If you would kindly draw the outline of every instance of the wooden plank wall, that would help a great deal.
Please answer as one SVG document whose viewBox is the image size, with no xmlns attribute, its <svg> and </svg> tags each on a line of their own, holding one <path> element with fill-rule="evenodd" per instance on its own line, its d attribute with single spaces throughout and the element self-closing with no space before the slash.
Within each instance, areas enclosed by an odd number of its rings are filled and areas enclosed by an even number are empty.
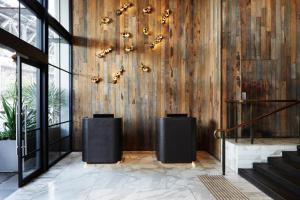
<svg viewBox="0 0 300 200">
<path fill-rule="evenodd" d="M 223 84 L 222 89 L 223 97 L 222 95 L 223 102 L 227 99 L 241 98 L 241 92 L 246 92 L 249 99 L 299 99 L 300 95 L 300 0 L 222 0 L 222 59 L 222 80 Z M 299 108 L 293 108 L 262 121 L 256 128 L 262 131 L 268 131 L 273 133 L 273 136 L 297 136 L 299 132 L 297 117 L 299 120 Z M 269 104 L 260 106 L 256 111 L 255 115 L 272 110 L 280 105 Z M 224 105 L 222 110 L 224 124 L 226 120 L 226 106 Z M 243 120 L 248 118 L 247 111 L 241 116 Z"/>
<path fill-rule="evenodd" d="M 155 144 L 156 119 L 170 113 L 186 113 L 197 118 L 198 124 L 198 137 L 197 141 L 199 149 L 205 149 L 218 156 L 219 152 L 219 147 L 212 137 L 213 130 L 220 127 L 221 91 L 220 51 L 221 28 L 221 0 L 131 0 L 135 6 L 119 17 L 115 15 L 114 10 L 120 7 L 125 1 L 121 0 L 77 0 L 73 8 L 74 60 L 74 133 L 73 144 L 75 150 L 81 150 L 81 117 L 90 116 L 94 113 L 113 113 L 118 117 L 123 117 L 124 123 L 124 150 L 154 150 Z M 125 72 L 117 85 L 109 83 L 112 73 L 116 72 L 122 64 L 125 68 Z M 150 50 L 145 44 L 151 42 L 156 35 L 162 33 L 165 38 L 157 48 Z M 96 52 L 110 45 L 114 46 L 114 51 L 102 60 L 95 57 Z M 170 9 L 172 13 L 167 24 L 163 26 L 160 22 L 161 15 L 166 8 Z M 132 44 L 136 46 L 136 51 L 125 55 L 123 48 L 125 44 Z M 113 20 L 112 24 L 99 26 L 99 20 L 105 16 L 110 16 Z M 142 73 L 137 66 L 142 62 L 151 68 L 151 73 Z M 96 84 L 90 82 L 91 76 L 99 74 L 103 79 L 102 83 Z M 155 9 L 151 15 L 142 14 L 142 9 L 150 4 Z M 124 30 L 133 34 L 132 38 L 125 40 L 120 35 Z M 151 32 L 149 37 L 143 36 L 142 31 L 144 26 L 149 27 Z"/>
</svg>

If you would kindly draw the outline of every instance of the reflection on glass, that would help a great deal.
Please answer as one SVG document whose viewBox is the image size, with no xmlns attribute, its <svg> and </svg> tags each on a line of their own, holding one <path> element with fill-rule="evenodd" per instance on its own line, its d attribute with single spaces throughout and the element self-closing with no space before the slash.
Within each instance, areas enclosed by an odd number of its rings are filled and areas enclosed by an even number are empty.
<svg viewBox="0 0 300 200">
<path fill-rule="evenodd" d="M 49 155 L 48 153 L 49 158 L 48 160 L 50 165 L 53 161 L 54 161 L 58 159 L 61 155 L 60 150 L 60 142 L 58 142 L 54 144 L 49 146 Z"/>
<path fill-rule="evenodd" d="M 57 21 L 61 23 L 64 28 L 68 31 L 69 31 L 69 0 L 49 0 L 48 3 L 48 11 Z"/>
<path fill-rule="evenodd" d="M 19 35 L 19 1 L 17 0 L 0 0 L 0 27 L 5 30 L 9 32 L 18 37 Z"/>
<path fill-rule="evenodd" d="M 23 124 L 23 129 L 31 130 L 36 128 L 40 128 L 39 118 L 40 114 L 39 112 L 40 110 L 40 96 L 39 92 L 40 88 L 40 74 L 39 69 L 30 65 L 23 63 L 22 66 L 22 108 L 23 118 L 22 116 Z"/>
<path fill-rule="evenodd" d="M 41 23 L 40 19 L 38 19 L 32 11 L 27 8 L 22 4 L 20 4 L 20 11 L 21 23 L 20 38 L 32 45 L 38 48 L 42 47 L 41 46 L 40 36 L 41 34 Z"/>
<path fill-rule="evenodd" d="M 63 71 L 61 71 L 61 85 L 60 83 L 61 91 L 61 122 L 69 121 L 70 120 L 69 113 L 70 106 L 69 103 L 69 92 L 70 86 L 69 88 L 70 75 L 67 73 Z"/>
<path fill-rule="evenodd" d="M 21 66 L 21 72 L 22 76 L 21 83 L 21 91 L 22 113 L 22 133 L 21 137 L 22 151 L 22 157 L 23 179 L 40 168 L 40 151 L 41 147 L 40 134 L 41 136 L 40 125 L 40 70 L 37 68 L 28 64 L 22 63 Z"/>
<path fill-rule="evenodd" d="M 69 45 L 67 41 L 63 39 L 61 39 L 60 48 L 60 56 L 61 60 L 60 64 L 60 68 L 65 70 L 68 71 L 69 71 L 70 59 L 70 50 Z"/>
<path fill-rule="evenodd" d="M 59 18 L 59 0 L 49 0 L 48 3 L 48 10 L 49 14 L 50 14 L 56 19 L 58 20 L 56 21 L 60 21 Z"/>
<path fill-rule="evenodd" d="M 22 158 L 23 172 L 23 178 L 25 178 L 34 172 L 38 169 L 40 168 L 40 151 L 36 151 L 36 152 L 31 153 Z"/>
<path fill-rule="evenodd" d="M 60 128 L 61 134 L 61 138 L 63 138 L 69 136 L 70 132 L 69 134 L 69 129 L 70 125 L 68 122 L 66 123 L 61 124 Z"/>
<path fill-rule="evenodd" d="M 61 99 L 60 100 L 62 94 L 59 87 L 60 81 L 60 70 L 54 67 L 50 66 L 49 67 L 49 73 L 48 98 L 48 121 L 49 125 L 55 124 L 60 122 L 60 109 L 62 104 Z"/>
<path fill-rule="evenodd" d="M 54 125 L 56 126 L 52 126 L 48 128 L 49 134 L 49 138 L 48 136 L 49 142 L 50 146 L 51 145 L 59 141 L 60 139 L 60 126 L 58 125 Z"/>
<path fill-rule="evenodd" d="M 61 141 L 61 154 L 63 155 L 68 152 L 70 151 L 70 138 L 68 137 L 64 139 Z"/>
<path fill-rule="evenodd" d="M 59 48 L 60 38 L 58 34 L 51 28 L 49 28 L 49 59 L 49 63 L 55 66 L 59 67 L 60 65 L 59 59 L 60 61 Z"/>
<path fill-rule="evenodd" d="M 60 0 L 60 22 L 64 27 L 65 29 L 69 31 L 69 0 Z"/>
<path fill-rule="evenodd" d="M 22 139 L 24 143 L 25 141 L 25 136 L 26 138 L 26 144 L 27 142 L 26 150 L 27 152 L 22 155 L 24 155 L 29 154 L 30 154 L 35 151 L 40 149 L 40 143 L 41 145 L 40 139 L 40 135 L 41 133 L 39 129 L 37 130 L 31 131 L 27 131 L 26 136 L 24 131 L 23 134 Z"/>
</svg>

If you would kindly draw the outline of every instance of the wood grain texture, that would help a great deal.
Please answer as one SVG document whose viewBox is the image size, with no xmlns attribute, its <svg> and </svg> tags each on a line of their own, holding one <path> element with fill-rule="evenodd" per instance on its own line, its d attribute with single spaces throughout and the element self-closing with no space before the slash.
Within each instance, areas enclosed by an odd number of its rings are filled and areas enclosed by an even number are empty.
<svg viewBox="0 0 300 200">
<path fill-rule="evenodd" d="M 81 150 L 81 117 L 90 116 L 94 113 L 113 113 L 118 117 L 123 117 L 124 125 L 124 150 L 155 150 L 156 119 L 170 113 L 186 113 L 197 118 L 198 127 L 197 142 L 199 149 L 205 149 L 214 154 L 219 156 L 219 144 L 212 139 L 212 131 L 220 126 L 221 92 L 221 29 L 221 0 L 131 0 L 135 6 L 117 18 L 114 11 L 126 1 L 114 0 L 78 0 L 74 3 L 73 18 L 74 50 L 73 54 L 74 66 L 74 133 L 73 146 L 75 150 Z M 118 84 L 114 85 L 110 83 L 112 73 L 116 72 L 122 64 L 126 69 Z M 162 43 L 157 46 L 154 50 L 150 50 L 145 44 L 151 42 L 160 32 L 165 38 Z M 114 46 L 114 51 L 103 59 L 96 58 L 95 54 L 110 45 Z M 173 11 L 166 25 L 159 23 L 163 11 L 168 8 Z M 91 83 L 90 77 L 99 73 L 103 80 L 99 85 Z M 114 20 L 111 24 L 99 26 L 100 18 L 108 16 Z M 133 44 L 137 49 L 133 52 L 128 54 L 124 53 L 124 45 Z M 151 73 L 142 73 L 138 66 L 141 62 L 151 68 Z M 154 9 L 153 14 L 147 15 L 143 14 L 142 9 L 150 4 Z M 125 30 L 133 34 L 132 38 L 124 40 L 119 34 Z M 143 27 L 148 27 L 151 33 L 148 38 L 142 34 Z"/>
<path fill-rule="evenodd" d="M 300 1 L 296 0 L 222 0 L 222 11 L 223 15 L 222 24 L 222 84 L 223 102 L 227 99 L 241 99 L 241 93 L 246 91 L 248 99 L 300 99 L 300 64 L 299 60 L 300 52 Z M 299 118 L 299 107 L 295 107 L 263 120 L 256 128 L 257 132 L 266 132 L 272 133 L 273 136 L 297 136 L 299 132 L 298 122 Z M 254 117 L 264 112 L 270 111 L 285 104 L 264 104 L 255 108 Z M 245 107 L 239 109 L 239 119 L 244 120 L 249 119 L 249 113 Z M 226 106 L 222 105 L 223 123 L 226 122 Z"/>
</svg>

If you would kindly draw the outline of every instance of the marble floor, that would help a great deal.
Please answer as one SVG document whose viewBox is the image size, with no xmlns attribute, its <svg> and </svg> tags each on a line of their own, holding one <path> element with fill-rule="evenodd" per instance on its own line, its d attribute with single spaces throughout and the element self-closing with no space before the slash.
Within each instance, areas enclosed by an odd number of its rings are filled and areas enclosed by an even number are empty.
<svg viewBox="0 0 300 200">
<path fill-rule="evenodd" d="M 194 165 L 190 164 L 162 164 L 156 161 L 155 156 L 152 152 L 125 152 L 123 162 L 113 165 L 109 164 L 93 165 L 87 165 L 81 161 L 81 153 L 72 153 L 55 165 L 46 173 L 41 176 L 31 183 L 19 189 L 7 198 L 7 200 L 42 200 L 46 199 L 53 200 L 208 200 L 214 198 L 198 178 L 199 175 L 219 175 L 221 171 L 221 163 L 205 152 L 198 152 L 197 157 L 198 161 Z M 228 170 L 226 178 L 250 199 L 260 200 L 269 199 L 265 194 L 261 192 L 242 178 L 233 172 Z"/>
<path fill-rule="evenodd" d="M 18 189 L 18 177 L 17 173 L 0 173 L 0 200 L 5 198 L 11 194 Z"/>
</svg>

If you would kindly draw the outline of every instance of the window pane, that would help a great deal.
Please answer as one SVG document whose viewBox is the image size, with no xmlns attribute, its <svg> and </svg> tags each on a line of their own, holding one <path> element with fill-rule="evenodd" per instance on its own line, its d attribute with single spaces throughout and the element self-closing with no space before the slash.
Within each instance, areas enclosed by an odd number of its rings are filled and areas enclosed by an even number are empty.
<svg viewBox="0 0 300 200">
<path fill-rule="evenodd" d="M 49 14 L 50 14 L 56 19 L 57 19 L 58 22 L 59 20 L 59 0 L 48 0 L 48 10 Z"/>
<path fill-rule="evenodd" d="M 60 100 L 61 96 L 59 86 L 59 71 L 58 69 L 51 66 L 49 66 L 49 74 L 48 97 L 48 120 L 49 125 L 59 123 L 60 121 L 59 117 L 60 115 L 60 110 L 61 104 Z"/>
<path fill-rule="evenodd" d="M 60 68 L 65 70 L 68 71 L 69 71 L 70 59 L 70 50 L 69 45 L 67 41 L 63 39 L 61 39 L 60 48 L 60 57 L 61 59 L 60 64 Z"/>
<path fill-rule="evenodd" d="M 20 38 L 32 45 L 38 48 L 42 47 L 41 46 L 41 20 L 35 16 L 35 15 L 32 11 L 27 8 L 22 4 L 20 4 L 21 29 L 20 32 Z"/>
<path fill-rule="evenodd" d="M 69 136 L 70 123 L 68 122 L 66 123 L 61 124 L 61 129 L 60 127 L 61 135 L 60 133 L 61 137 L 62 138 Z"/>
<path fill-rule="evenodd" d="M 60 0 L 60 22 L 65 29 L 69 31 L 69 0 Z"/>
<path fill-rule="evenodd" d="M 28 176 L 34 172 L 38 169 L 40 168 L 40 151 L 37 151 L 33 153 L 25 156 L 25 157 L 22 158 L 24 164 L 23 165 L 23 178 L 27 177 Z"/>
<path fill-rule="evenodd" d="M 64 154 L 69 152 L 70 150 L 70 138 L 68 137 L 66 138 L 61 141 L 61 154 L 64 155 Z"/>
<path fill-rule="evenodd" d="M 41 142 L 40 140 L 41 132 L 38 128 L 38 130 L 32 131 L 27 132 L 27 136 L 26 134 L 27 140 L 27 146 L 26 146 L 28 154 L 30 154 L 35 151 L 41 148 Z M 25 133 L 24 132 L 22 138 L 24 141 L 25 135 Z"/>
<path fill-rule="evenodd" d="M 61 156 L 60 151 L 60 142 L 56 143 L 52 145 L 49 146 L 49 152 L 48 157 L 49 155 L 48 161 L 49 159 L 49 164 L 50 164 L 54 161 L 56 160 Z"/>
<path fill-rule="evenodd" d="M 59 35 L 51 28 L 49 28 L 49 63 L 55 65 L 55 66 L 59 67 Z"/>
<path fill-rule="evenodd" d="M 33 66 L 23 63 L 22 64 L 22 85 L 21 83 L 22 91 L 22 112 L 26 114 L 23 117 L 24 121 L 26 115 L 26 124 L 27 130 L 31 130 L 36 128 L 40 128 L 40 122 L 39 124 L 40 114 L 40 81 L 39 83 L 40 77 L 40 70 L 37 68 Z M 25 124 L 25 121 L 22 122 Z M 23 127 L 25 127 L 24 124 Z"/>
<path fill-rule="evenodd" d="M 48 144 L 50 145 L 59 141 L 60 139 L 60 125 L 57 125 L 49 127 L 48 131 L 49 133 Z"/>
<path fill-rule="evenodd" d="M 19 4 L 18 0 L 0 0 L 0 27 L 5 30 L 13 34 L 18 37 L 19 37 Z"/>
<path fill-rule="evenodd" d="M 61 86 L 60 84 L 61 92 L 60 90 L 61 94 L 61 122 L 69 121 L 70 119 L 69 115 L 69 111 L 70 107 L 69 102 L 70 96 L 69 98 L 70 85 L 69 83 L 70 79 L 70 75 L 67 73 L 63 71 L 61 71 Z"/>
</svg>

